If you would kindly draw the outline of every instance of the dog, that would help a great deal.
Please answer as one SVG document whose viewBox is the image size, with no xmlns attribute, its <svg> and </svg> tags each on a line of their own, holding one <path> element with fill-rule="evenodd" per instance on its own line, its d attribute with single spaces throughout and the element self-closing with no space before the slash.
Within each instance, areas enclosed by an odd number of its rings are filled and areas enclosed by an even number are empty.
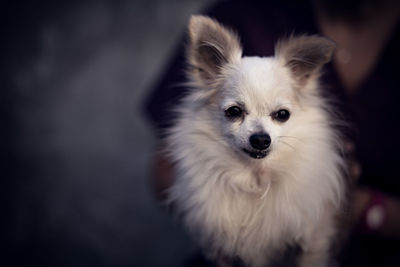
<svg viewBox="0 0 400 267">
<path fill-rule="evenodd" d="M 186 54 L 188 66 L 187 71 L 189 91 L 177 109 L 175 124 L 168 130 L 165 147 L 167 155 L 174 164 L 176 176 L 173 184 L 168 191 L 168 200 L 180 216 L 184 225 L 198 242 L 208 257 L 216 262 L 232 264 L 239 261 L 241 265 L 254 267 L 275 266 L 274 259 L 290 247 L 299 247 L 301 251 L 296 254 L 296 265 L 301 266 L 329 266 L 331 259 L 330 251 L 338 229 L 335 218 L 344 205 L 346 187 L 344 181 L 345 160 L 342 154 L 342 138 L 337 126 L 338 120 L 332 111 L 332 106 L 326 98 L 322 96 L 319 81 L 322 67 L 331 60 L 335 47 L 333 41 L 317 36 L 292 36 L 277 43 L 274 57 L 242 57 L 242 49 L 238 36 L 231 30 L 209 17 L 193 14 L 188 25 L 188 42 Z"/>
</svg>

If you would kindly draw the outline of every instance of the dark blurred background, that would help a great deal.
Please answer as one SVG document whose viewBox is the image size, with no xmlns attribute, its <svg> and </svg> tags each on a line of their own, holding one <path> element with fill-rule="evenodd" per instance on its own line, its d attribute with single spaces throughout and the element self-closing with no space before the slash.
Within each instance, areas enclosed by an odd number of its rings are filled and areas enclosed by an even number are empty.
<svg viewBox="0 0 400 267">
<path fill-rule="evenodd" d="M 0 6 L 1 35 L 0 50 L 0 98 L 1 170 L 0 174 L 1 228 L 1 266 L 181 266 L 197 249 L 180 228 L 153 198 L 149 184 L 150 159 L 155 147 L 155 136 L 142 111 L 142 102 L 164 68 L 183 31 L 190 14 L 198 12 L 213 1 L 180 0 L 104 1 L 1 1 Z"/>
</svg>

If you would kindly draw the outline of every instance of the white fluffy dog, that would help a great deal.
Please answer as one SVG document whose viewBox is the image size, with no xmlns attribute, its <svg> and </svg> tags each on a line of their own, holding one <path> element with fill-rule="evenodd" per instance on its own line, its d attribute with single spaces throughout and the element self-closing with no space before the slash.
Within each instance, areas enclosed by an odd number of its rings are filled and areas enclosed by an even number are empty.
<svg viewBox="0 0 400 267">
<path fill-rule="evenodd" d="M 288 247 L 297 246 L 301 248 L 298 258 L 298 266 L 326 266 L 330 264 L 330 247 L 337 230 L 335 218 L 343 203 L 345 186 L 343 180 L 344 161 L 341 152 L 341 137 L 334 128 L 337 122 L 329 112 L 330 107 L 319 92 L 318 79 L 322 66 L 330 60 L 334 50 L 334 44 L 325 38 L 314 36 L 304 36 L 292 37 L 277 44 L 274 57 L 242 57 L 242 49 L 237 36 L 214 20 L 203 16 L 192 16 L 188 27 L 189 39 L 187 58 L 189 64 L 188 73 L 191 89 L 179 108 L 176 123 L 169 131 L 166 140 L 168 155 L 175 164 L 176 176 L 168 196 L 186 226 L 212 259 L 240 259 L 242 265 L 255 267 L 272 265 L 273 259 Z"/>
</svg>

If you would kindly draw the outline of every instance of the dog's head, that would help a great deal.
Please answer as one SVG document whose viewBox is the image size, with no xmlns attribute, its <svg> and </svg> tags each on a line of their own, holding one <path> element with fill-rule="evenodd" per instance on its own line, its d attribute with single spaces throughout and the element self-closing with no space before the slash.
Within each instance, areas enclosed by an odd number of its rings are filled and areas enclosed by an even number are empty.
<svg viewBox="0 0 400 267">
<path fill-rule="evenodd" d="M 295 130 L 302 126 L 303 136 L 308 123 L 312 123 L 311 116 L 307 117 L 306 109 L 315 104 L 317 81 L 322 66 L 330 61 L 334 48 L 334 43 L 322 37 L 312 36 L 306 36 L 292 37 L 277 44 L 275 57 L 262 58 L 258 57 L 242 57 L 242 49 L 238 38 L 235 34 L 212 19 L 202 16 L 192 16 L 189 25 L 189 43 L 187 53 L 187 58 L 190 66 L 189 73 L 190 78 L 208 99 L 210 111 L 217 122 L 217 126 L 228 143 L 234 150 L 256 159 L 260 159 L 277 150 L 281 146 L 292 147 L 293 140 L 300 138 Z"/>
</svg>

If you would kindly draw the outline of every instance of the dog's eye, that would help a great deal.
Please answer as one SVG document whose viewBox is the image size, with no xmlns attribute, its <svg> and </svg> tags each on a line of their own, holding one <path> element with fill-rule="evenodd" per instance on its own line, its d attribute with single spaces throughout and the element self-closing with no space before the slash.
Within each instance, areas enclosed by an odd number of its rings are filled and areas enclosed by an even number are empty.
<svg viewBox="0 0 400 267">
<path fill-rule="evenodd" d="M 231 106 L 233 107 L 229 107 L 226 111 L 225 109 L 225 116 L 230 119 L 234 119 L 239 118 L 242 116 L 243 112 L 241 108 L 237 106 Z"/>
<path fill-rule="evenodd" d="M 289 111 L 285 109 L 280 109 L 282 110 L 279 110 L 273 114 L 273 119 L 274 119 L 280 122 L 284 122 L 288 120 L 290 116 L 290 115 Z"/>
</svg>

